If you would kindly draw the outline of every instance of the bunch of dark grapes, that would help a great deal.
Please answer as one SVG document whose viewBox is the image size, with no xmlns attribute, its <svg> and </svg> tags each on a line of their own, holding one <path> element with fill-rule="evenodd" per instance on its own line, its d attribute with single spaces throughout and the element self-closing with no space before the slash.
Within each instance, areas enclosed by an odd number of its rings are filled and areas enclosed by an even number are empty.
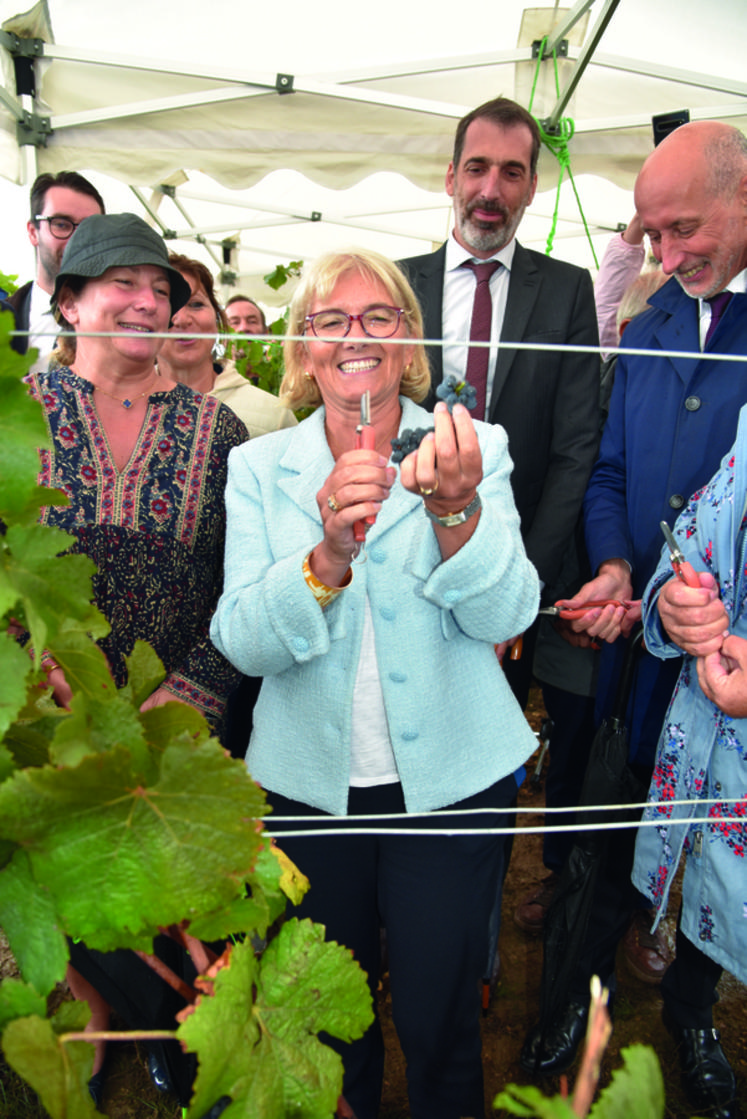
<svg viewBox="0 0 747 1119">
<path fill-rule="evenodd" d="M 455 404 L 459 403 L 469 410 L 475 407 L 477 399 L 474 387 L 467 381 L 458 379 L 455 375 L 449 374 L 436 389 L 436 395 L 447 403 L 450 414 Z"/>
<path fill-rule="evenodd" d="M 433 428 L 418 428 L 416 429 L 404 429 L 400 435 L 391 440 L 392 451 L 391 460 L 394 463 L 400 463 L 408 455 L 419 448 L 420 444 L 425 436 L 430 432 L 434 430 Z"/>
</svg>

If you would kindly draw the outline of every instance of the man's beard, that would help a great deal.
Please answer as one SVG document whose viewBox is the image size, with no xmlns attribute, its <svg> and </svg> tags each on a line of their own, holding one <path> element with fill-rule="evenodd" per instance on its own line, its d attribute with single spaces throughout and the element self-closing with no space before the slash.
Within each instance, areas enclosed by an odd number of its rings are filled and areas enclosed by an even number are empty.
<svg viewBox="0 0 747 1119">
<path fill-rule="evenodd" d="M 457 215 L 457 222 L 460 234 L 465 244 L 474 251 L 494 253 L 503 248 L 513 237 L 518 222 L 514 225 L 510 220 L 510 215 L 504 207 L 496 204 L 488 204 L 475 202 L 472 206 L 461 208 Z M 497 225 L 491 224 L 487 228 L 483 228 L 483 223 L 476 221 L 472 218 L 472 212 L 478 206 L 482 209 L 502 216 L 503 222 Z"/>
</svg>

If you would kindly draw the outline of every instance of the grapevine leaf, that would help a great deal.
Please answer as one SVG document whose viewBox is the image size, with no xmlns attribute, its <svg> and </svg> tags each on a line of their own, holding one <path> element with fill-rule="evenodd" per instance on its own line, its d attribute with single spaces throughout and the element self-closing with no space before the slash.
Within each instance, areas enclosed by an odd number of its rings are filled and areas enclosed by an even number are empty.
<svg viewBox="0 0 747 1119">
<path fill-rule="evenodd" d="M 210 913 L 201 914 L 190 923 L 189 930 L 190 934 L 205 942 L 222 941 L 234 935 L 245 933 L 256 934 L 263 938 L 271 921 L 271 911 L 263 895 L 255 897 L 245 897 L 237 899 L 225 907 Z"/>
<path fill-rule="evenodd" d="M 99 637 L 107 632 L 108 625 L 102 615 L 91 603 L 91 576 L 95 567 L 88 557 L 74 554 L 60 555 L 69 549 L 72 540 L 68 534 L 50 526 L 34 524 L 16 525 L 9 527 L 4 537 L 3 565 L 0 569 L 0 614 L 17 607 L 31 633 L 31 641 L 38 652 L 47 646 L 49 636 L 74 626 Z"/>
<path fill-rule="evenodd" d="M 27 510 L 30 492 L 36 488 L 36 478 L 39 468 L 38 448 L 49 443 L 43 416 L 37 402 L 29 397 L 27 388 L 22 379 L 33 360 L 32 355 L 18 355 L 8 344 L 9 331 L 14 328 L 12 315 L 2 313 L 0 317 L 0 413 L 3 417 L 3 438 L 0 442 L 0 476 L 3 480 L 0 515 L 5 522 Z"/>
<path fill-rule="evenodd" d="M 30 985 L 17 978 L 7 978 L 0 983 L 0 1032 L 1 1034 L 9 1022 L 17 1018 L 36 1015 L 42 1018 L 46 1016 L 46 999 L 41 995 Z"/>
<path fill-rule="evenodd" d="M 268 844 L 266 837 L 249 881 L 253 893 L 261 892 L 269 905 L 270 913 L 270 923 L 283 913 L 289 900 L 295 905 L 299 904 L 309 887 L 308 879 L 277 844 L 273 838 Z"/>
<path fill-rule="evenodd" d="M 18 715 L 26 703 L 26 676 L 32 668 L 28 654 L 13 640 L 6 635 L 0 637 L 0 740 Z M 0 759 L 0 781 L 4 779 L 3 766 Z"/>
<path fill-rule="evenodd" d="M 97 1119 L 97 1114 L 87 1087 L 93 1060 L 93 1046 L 86 1042 L 63 1043 L 58 1038 L 51 1022 L 36 1016 L 30 1016 L 12 1021 L 3 1033 L 2 1044 L 7 1062 L 37 1093 L 52 1119 Z M 88 1010 L 84 1005 L 84 1017 L 88 1017 Z"/>
<path fill-rule="evenodd" d="M 654 1050 L 650 1046 L 635 1045 L 621 1049 L 624 1066 L 613 1071 L 611 1083 L 603 1090 L 590 1112 L 589 1119 L 628 1119 L 632 1114 L 637 1119 L 662 1119 L 665 1113 L 665 1090 L 659 1061 Z"/>
<path fill-rule="evenodd" d="M 68 957 L 67 944 L 57 922 L 55 908 L 49 891 L 34 882 L 27 854 L 19 849 L 0 875 L 0 924 L 7 936 L 21 975 L 43 995 L 48 994 L 57 982 L 64 978 Z"/>
<path fill-rule="evenodd" d="M 81 691 L 75 694 L 71 703 L 69 716 L 59 723 L 51 746 L 50 760 L 57 765 L 76 766 L 87 756 L 97 753 L 106 753 L 114 744 L 129 749 L 133 769 L 143 781 L 153 780 L 157 772 L 155 764 L 150 755 L 138 715 L 124 698 L 116 694 L 112 684 L 108 700 L 87 698 Z"/>
<path fill-rule="evenodd" d="M 6 748 L 4 744 L 0 744 L 0 784 L 9 777 L 16 770 L 16 763 L 13 756 L 10 751 Z"/>
<path fill-rule="evenodd" d="M 11 726 L 4 737 L 3 744 L 9 751 L 17 767 L 34 766 L 41 766 L 49 762 L 49 742 L 56 724 L 65 714 L 60 708 L 54 707 L 52 715 L 48 717 L 42 713 L 40 707 L 35 708 L 39 718 L 30 719 L 32 713 L 27 706 L 20 714 L 20 719 Z M 24 721 L 24 714 L 28 714 L 29 718 Z"/>
<path fill-rule="evenodd" d="M 577 1119 L 568 1100 L 556 1096 L 552 1098 L 547 1097 L 535 1086 L 522 1086 L 511 1084 L 493 1100 L 493 1108 L 506 1110 L 509 1114 L 529 1119 L 534 1116 L 538 1119 Z"/>
<path fill-rule="evenodd" d="M 126 690 L 134 707 L 139 709 L 142 704 L 161 684 L 165 676 L 165 670 L 162 663 L 152 647 L 143 641 L 137 641 L 130 655 L 126 660 L 128 679 Z"/>
<path fill-rule="evenodd" d="M 324 941 L 324 927 L 293 919 L 285 924 L 257 964 L 249 941 L 232 948 L 229 967 L 218 973 L 213 998 L 203 998 L 179 1029 L 179 1038 L 199 1054 L 200 1066 L 190 1116 L 199 1117 L 223 1095 L 234 1101 L 225 1113 L 226 1119 L 326 1119 L 335 1111 L 342 1084 L 342 1064 L 338 1055 L 319 1041 L 315 1034 L 323 1030 L 346 1041 L 361 1035 L 374 1019 L 366 977 L 345 947 Z M 246 992 L 256 985 L 255 1007 L 248 1004 Z"/>
<path fill-rule="evenodd" d="M 112 678 L 105 655 L 87 633 L 66 623 L 50 642 L 51 652 L 64 670 L 66 679 L 72 690 L 97 700 L 113 698 L 116 692 L 116 686 Z"/>
<path fill-rule="evenodd" d="M 207 722 L 199 711 L 190 705 L 176 700 L 153 708 L 139 715 L 148 741 L 152 749 L 163 751 L 169 743 L 177 739 L 186 742 L 200 742 L 207 744 L 210 740 L 210 732 Z"/>
<path fill-rule="evenodd" d="M 255 819 L 264 812 L 263 796 L 241 762 L 228 757 L 216 742 L 171 744 L 164 752 L 158 782 L 143 788 L 127 751 L 115 746 L 106 754 L 87 757 L 74 769 L 45 768 L 17 773 L 0 787 L 0 836 L 27 845 L 35 880 L 49 887 L 66 931 L 102 951 L 118 946 L 147 949 L 158 928 L 217 909 L 240 895 L 260 845 Z"/>
</svg>

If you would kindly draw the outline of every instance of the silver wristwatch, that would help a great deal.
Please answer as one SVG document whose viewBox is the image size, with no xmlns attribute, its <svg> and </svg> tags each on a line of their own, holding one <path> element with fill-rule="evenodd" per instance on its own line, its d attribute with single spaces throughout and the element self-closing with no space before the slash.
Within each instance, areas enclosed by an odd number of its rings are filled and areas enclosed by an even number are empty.
<svg viewBox="0 0 747 1119">
<path fill-rule="evenodd" d="M 434 522 L 444 527 L 453 527 L 464 523 L 481 508 L 481 500 L 478 492 L 473 499 L 465 508 L 458 512 L 450 513 L 440 516 L 428 509 L 424 504 L 423 506 L 426 516 Z"/>
</svg>

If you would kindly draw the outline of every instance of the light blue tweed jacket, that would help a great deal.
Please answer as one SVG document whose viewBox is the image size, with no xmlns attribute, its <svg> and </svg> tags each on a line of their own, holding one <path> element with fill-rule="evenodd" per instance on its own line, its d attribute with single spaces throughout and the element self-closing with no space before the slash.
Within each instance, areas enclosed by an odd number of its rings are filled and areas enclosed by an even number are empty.
<svg viewBox="0 0 747 1119">
<path fill-rule="evenodd" d="M 256 708 L 246 765 L 264 788 L 339 815 L 347 807 L 353 691 L 362 638 L 365 596 L 370 600 L 378 663 L 391 740 L 408 811 L 428 811 L 460 801 L 516 770 L 533 751 L 536 741 L 507 684 L 494 652 L 494 644 L 524 631 L 537 614 L 539 591 L 536 571 L 526 557 L 510 486 L 511 462 L 502 428 L 477 423 L 483 457 L 482 514 L 471 540 L 454 556 L 443 563 L 431 523 L 424 515 L 421 500 L 396 482 L 367 536 L 367 562 L 355 562 L 353 582 L 323 611 L 305 583 L 301 562 L 323 536 L 315 495 L 334 467 L 324 431 L 323 407 L 297 427 L 267 435 L 230 452 L 229 465 L 225 585 L 210 631 L 215 645 L 245 674 L 265 677 Z M 404 398 L 401 429 L 430 425 L 433 417 Z"/>
</svg>

